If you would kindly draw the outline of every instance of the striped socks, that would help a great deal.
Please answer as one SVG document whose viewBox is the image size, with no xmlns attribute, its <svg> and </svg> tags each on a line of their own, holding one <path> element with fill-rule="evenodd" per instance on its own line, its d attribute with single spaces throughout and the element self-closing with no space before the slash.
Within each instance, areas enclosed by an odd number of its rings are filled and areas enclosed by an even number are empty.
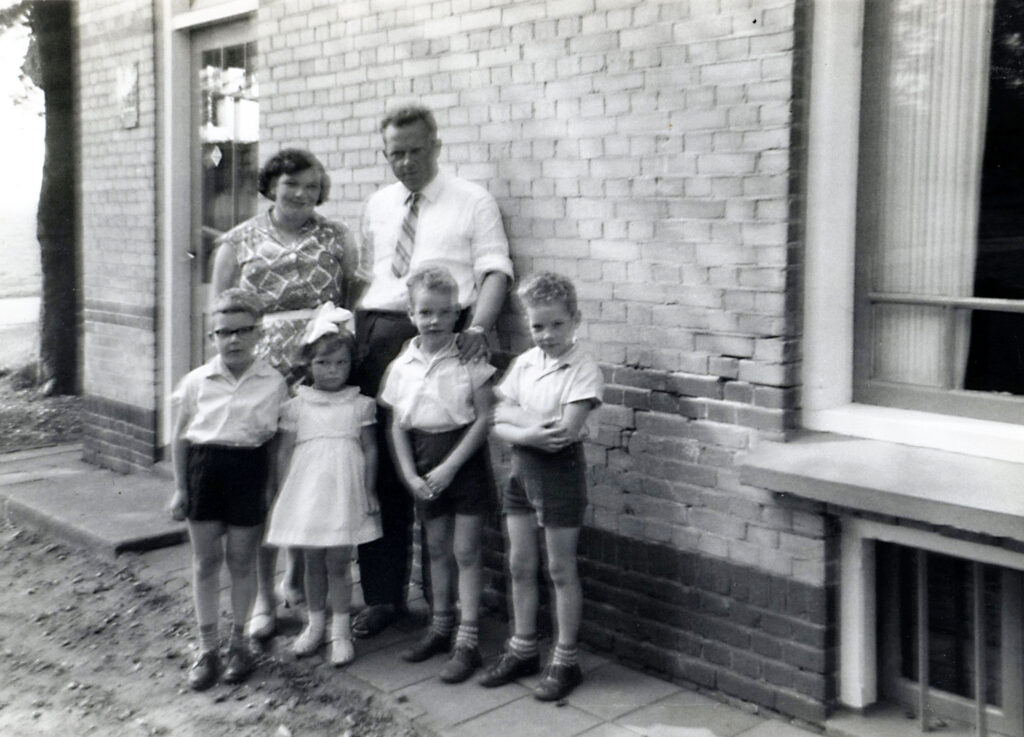
<svg viewBox="0 0 1024 737">
<path fill-rule="evenodd" d="M 458 628 L 455 644 L 456 648 L 462 647 L 467 648 L 477 648 L 479 639 L 479 628 L 476 622 L 461 622 Z"/>
<path fill-rule="evenodd" d="M 430 630 L 435 633 L 442 636 L 450 636 L 455 628 L 455 613 L 451 611 L 444 612 L 433 612 Z"/>
<path fill-rule="evenodd" d="M 578 665 L 578 646 L 574 645 L 565 645 L 558 643 L 552 656 L 551 665 L 570 666 Z"/>
<path fill-rule="evenodd" d="M 538 640 L 535 634 L 526 636 L 515 634 L 508 642 L 507 649 L 520 660 L 530 659 L 538 654 Z"/>
<path fill-rule="evenodd" d="M 211 624 L 203 625 L 199 626 L 199 653 L 211 651 L 216 652 L 219 647 L 218 626 L 216 622 Z"/>
</svg>

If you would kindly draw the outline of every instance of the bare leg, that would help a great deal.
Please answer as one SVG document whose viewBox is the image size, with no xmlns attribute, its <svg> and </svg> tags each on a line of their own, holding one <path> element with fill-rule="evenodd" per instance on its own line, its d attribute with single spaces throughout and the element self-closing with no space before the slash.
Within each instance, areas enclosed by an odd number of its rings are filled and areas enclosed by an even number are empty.
<svg viewBox="0 0 1024 737">
<path fill-rule="evenodd" d="M 537 624 L 538 596 L 537 572 L 539 563 L 538 536 L 539 527 L 534 513 L 505 515 L 509 541 L 509 560 L 511 580 L 513 611 L 513 631 L 515 635 L 530 638 L 535 637 Z"/>
<path fill-rule="evenodd" d="M 268 637 L 273 634 L 274 624 L 273 618 L 275 609 L 274 590 L 274 579 L 277 557 L 277 547 L 261 545 L 257 552 L 257 589 L 250 632 L 251 636 L 259 638 Z"/>
<path fill-rule="evenodd" d="M 353 548 L 348 546 L 330 548 L 326 549 L 326 569 L 328 593 L 332 612 L 335 616 L 348 613 L 351 606 L 352 585 L 351 566 Z"/>
<path fill-rule="evenodd" d="M 454 561 L 452 545 L 454 518 L 449 515 L 425 521 L 424 525 L 426 532 L 433 597 L 432 602 L 432 615 L 451 611 L 452 602 Z"/>
<path fill-rule="evenodd" d="M 233 624 L 240 629 L 247 620 L 252 610 L 257 588 L 256 577 L 256 557 L 263 531 L 262 525 L 249 527 L 227 526 L 226 561 L 231 580 L 231 602 L 233 617 Z"/>
<path fill-rule="evenodd" d="M 328 586 L 328 593 L 332 611 L 330 631 L 329 662 L 335 666 L 342 666 L 352 661 L 355 655 L 352 640 L 350 612 L 352 588 L 351 567 L 353 547 L 344 546 L 326 549 L 326 562 Z"/>
<path fill-rule="evenodd" d="M 483 517 L 479 515 L 456 515 L 453 540 L 453 554 L 458 567 L 458 586 L 461 623 L 474 623 L 478 622 L 482 583 L 482 568 L 481 537 L 483 522 Z"/>
<path fill-rule="evenodd" d="M 305 564 L 304 580 L 305 588 L 305 594 L 309 611 L 323 612 L 326 608 L 327 590 L 327 557 L 325 548 L 310 548 L 302 552 Z M 297 548 L 290 548 L 288 553 L 299 552 Z"/>
<path fill-rule="evenodd" d="M 310 655 L 317 651 L 324 640 L 326 617 L 327 580 L 326 557 L 326 548 L 310 548 L 301 549 L 293 548 L 289 552 L 301 552 L 305 563 L 305 594 L 309 603 L 307 623 L 292 646 L 293 652 L 300 657 Z"/>
<path fill-rule="evenodd" d="M 304 599 L 303 593 L 304 587 L 304 552 L 303 548 L 289 547 L 284 549 L 285 559 L 285 566 L 280 587 L 280 597 L 283 603 L 289 606 L 296 606 L 302 603 Z"/>
<path fill-rule="evenodd" d="M 577 546 L 580 528 L 545 528 L 545 538 L 548 552 L 549 570 L 554 588 L 557 628 L 557 645 L 575 646 L 578 638 L 582 609 L 582 593 L 577 564 Z"/>
<path fill-rule="evenodd" d="M 219 599 L 220 571 L 223 563 L 224 555 L 222 539 L 225 529 L 222 523 L 209 521 L 201 522 L 189 521 L 188 525 L 191 543 L 193 566 L 193 593 L 198 627 L 218 624 L 219 614 Z"/>
</svg>

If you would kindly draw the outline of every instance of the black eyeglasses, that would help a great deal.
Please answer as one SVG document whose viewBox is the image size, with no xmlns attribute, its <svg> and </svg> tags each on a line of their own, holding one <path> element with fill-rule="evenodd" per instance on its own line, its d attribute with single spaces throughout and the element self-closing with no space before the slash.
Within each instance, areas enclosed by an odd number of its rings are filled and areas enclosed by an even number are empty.
<svg viewBox="0 0 1024 737">
<path fill-rule="evenodd" d="M 251 334 L 257 328 L 256 324 L 232 329 L 225 328 L 215 329 L 210 331 L 209 336 L 224 339 L 229 339 L 234 336 L 245 337 Z"/>
</svg>

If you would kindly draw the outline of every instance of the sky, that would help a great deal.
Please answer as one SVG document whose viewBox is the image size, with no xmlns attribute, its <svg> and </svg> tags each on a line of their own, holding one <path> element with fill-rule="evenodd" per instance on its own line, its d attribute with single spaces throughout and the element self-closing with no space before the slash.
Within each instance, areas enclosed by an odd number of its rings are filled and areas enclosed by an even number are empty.
<svg viewBox="0 0 1024 737">
<path fill-rule="evenodd" d="M 38 295 L 40 274 L 38 248 L 35 238 L 35 214 L 41 180 L 44 146 L 43 94 L 37 87 L 27 87 L 21 76 L 21 65 L 28 46 L 28 29 L 22 25 L 0 33 L 0 161 L 4 162 L 5 176 L 0 177 L 0 297 Z M 0 0 L 0 7 L 11 4 L 6 0 Z"/>
</svg>

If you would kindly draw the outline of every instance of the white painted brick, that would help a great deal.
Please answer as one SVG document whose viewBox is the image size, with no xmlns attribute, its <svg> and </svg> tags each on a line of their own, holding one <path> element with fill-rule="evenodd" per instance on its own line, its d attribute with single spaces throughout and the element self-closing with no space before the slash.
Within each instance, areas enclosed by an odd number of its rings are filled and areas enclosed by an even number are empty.
<svg viewBox="0 0 1024 737">
<path fill-rule="evenodd" d="M 673 37 L 675 42 L 679 44 L 689 44 L 695 42 L 705 42 L 716 39 L 730 37 L 733 31 L 733 21 L 729 16 L 709 15 L 701 17 L 694 11 L 692 19 L 673 24 Z"/>
<path fill-rule="evenodd" d="M 674 38 L 673 26 L 666 24 L 656 24 L 654 25 L 643 25 L 629 29 L 623 29 L 620 33 L 620 39 L 621 47 L 625 49 L 641 49 L 673 42 Z"/>
<path fill-rule="evenodd" d="M 501 23 L 506 26 L 512 26 L 542 19 L 546 16 L 546 9 L 543 2 L 520 2 L 501 8 Z"/>
<path fill-rule="evenodd" d="M 563 16 L 580 16 L 594 11 L 594 0 L 548 0 L 545 4 L 546 11 L 545 13 L 547 18 L 557 18 Z"/>
</svg>

